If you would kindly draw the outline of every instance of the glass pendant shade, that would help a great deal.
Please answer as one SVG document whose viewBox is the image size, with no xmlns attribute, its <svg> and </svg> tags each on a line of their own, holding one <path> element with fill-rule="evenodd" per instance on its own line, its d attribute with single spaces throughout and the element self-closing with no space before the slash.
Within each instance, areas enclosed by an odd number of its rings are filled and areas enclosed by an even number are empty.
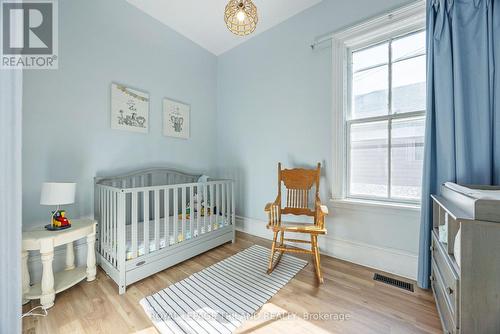
<svg viewBox="0 0 500 334">
<path fill-rule="evenodd" d="M 258 17 L 257 8 L 251 0 L 230 0 L 225 9 L 225 21 L 228 28 L 231 32 L 237 35 L 242 36 L 248 35 L 255 31 L 258 21 Z"/>
</svg>

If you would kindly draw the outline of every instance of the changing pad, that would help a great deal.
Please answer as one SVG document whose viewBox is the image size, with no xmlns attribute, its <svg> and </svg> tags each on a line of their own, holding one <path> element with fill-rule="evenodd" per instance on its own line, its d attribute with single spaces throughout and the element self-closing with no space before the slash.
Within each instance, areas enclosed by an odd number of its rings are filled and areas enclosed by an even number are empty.
<svg viewBox="0 0 500 334">
<path fill-rule="evenodd" d="M 465 186 L 450 182 L 447 182 L 442 185 L 441 192 L 442 196 L 462 210 L 468 219 L 500 222 L 500 187 L 496 186 Z"/>
<path fill-rule="evenodd" d="M 465 186 L 450 182 L 445 182 L 444 186 L 455 191 L 476 199 L 500 200 L 500 190 L 481 189 L 473 188 Z"/>
</svg>

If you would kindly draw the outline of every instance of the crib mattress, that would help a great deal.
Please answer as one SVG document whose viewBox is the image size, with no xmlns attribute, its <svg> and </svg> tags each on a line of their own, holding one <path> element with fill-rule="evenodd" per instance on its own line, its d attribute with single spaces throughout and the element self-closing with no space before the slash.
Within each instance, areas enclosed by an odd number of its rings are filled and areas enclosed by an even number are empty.
<svg viewBox="0 0 500 334">
<path fill-rule="evenodd" d="M 198 235 L 198 228 L 196 220 L 186 219 L 183 234 L 182 225 L 182 219 L 177 219 L 177 236 L 174 235 L 174 229 L 172 225 L 173 217 L 170 217 L 167 234 L 165 230 L 164 218 L 160 219 L 159 230 L 160 230 L 159 249 L 175 244 L 177 238 L 177 242 L 188 240 Z M 205 226 L 203 223 L 203 217 L 200 218 L 200 228 L 201 234 L 212 231 L 229 224 L 229 220 L 222 216 L 212 216 L 212 224 L 210 224 L 207 216 L 207 221 Z M 144 238 L 144 222 L 138 222 L 137 227 L 137 246 L 138 256 L 145 255 Z M 132 225 L 126 225 L 126 259 L 129 260 L 133 258 L 132 251 Z M 153 252 L 156 251 L 155 237 L 155 223 L 153 219 L 152 221 L 149 221 L 149 252 Z M 191 235 L 191 224 L 193 224 L 193 235 Z"/>
</svg>

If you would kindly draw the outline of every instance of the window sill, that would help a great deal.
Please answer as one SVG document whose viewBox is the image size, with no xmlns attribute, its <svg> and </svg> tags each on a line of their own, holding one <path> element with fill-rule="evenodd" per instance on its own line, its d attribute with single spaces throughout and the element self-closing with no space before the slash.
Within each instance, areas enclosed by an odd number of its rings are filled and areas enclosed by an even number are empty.
<svg viewBox="0 0 500 334">
<path fill-rule="evenodd" d="M 357 209 L 377 209 L 393 211 L 400 211 L 416 213 L 420 213 L 420 205 L 415 204 L 403 203 L 381 201 L 346 198 L 341 199 L 330 199 L 330 203 L 332 207 L 336 208 Z"/>
</svg>

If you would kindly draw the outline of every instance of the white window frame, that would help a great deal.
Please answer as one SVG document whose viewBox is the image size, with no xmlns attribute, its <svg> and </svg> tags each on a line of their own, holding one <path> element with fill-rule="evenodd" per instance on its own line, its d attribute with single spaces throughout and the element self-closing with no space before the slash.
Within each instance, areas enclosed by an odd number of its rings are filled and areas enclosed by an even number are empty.
<svg viewBox="0 0 500 334">
<path fill-rule="evenodd" d="M 357 201 L 357 198 L 347 197 L 348 179 L 348 163 L 349 145 L 347 129 L 348 114 L 350 109 L 350 81 L 349 77 L 350 71 L 349 67 L 352 50 L 361 49 L 400 36 L 425 29 L 426 12 L 425 1 L 419 1 L 366 21 L 357 25 L 325 37 L 332 40 L 332 75 L 333 79 L 332 110 L 332 125 L 333 133 L 332 158 L 333 174 L 331 187 L 333 200 L 341 202 L 351 199 Z M 368 200 L 370 205 L 378 202 L 385 205 L 393 203 L 397 205 L 414 205 L 418 203 L 403 200 L 385 199 L 373 199 Z M 389 116 L 397 119 L 397 114 Z M 418 111 L 414 116 L 421 115 Z"/>
</svg>

